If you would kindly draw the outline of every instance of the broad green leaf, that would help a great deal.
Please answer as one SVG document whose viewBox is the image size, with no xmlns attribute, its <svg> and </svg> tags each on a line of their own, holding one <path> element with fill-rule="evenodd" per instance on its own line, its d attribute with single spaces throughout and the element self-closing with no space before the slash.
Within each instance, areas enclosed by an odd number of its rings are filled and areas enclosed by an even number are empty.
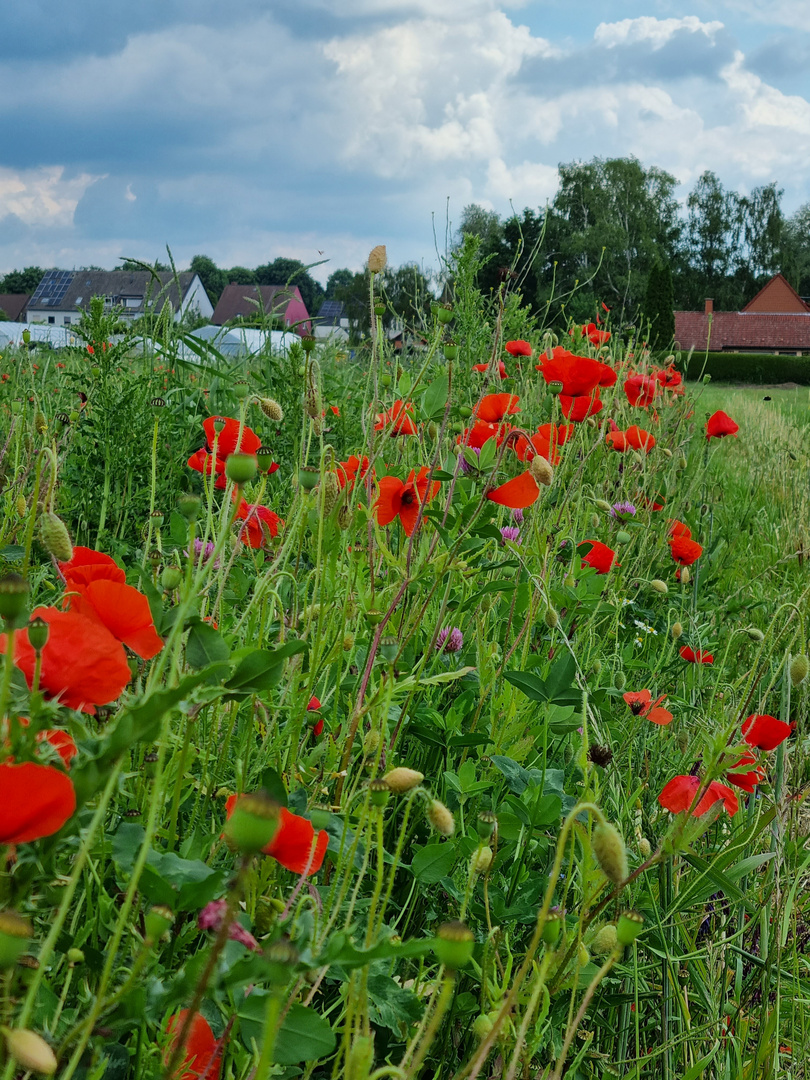
<svg viewBox="0 0 810 1080">
<path fill-rule="evenodd" d="M 277 1034 L 273 1052 L 274 1063 L 282 1065 L 292 1065 L 304 1061 L 313 1061 L 332 1053 L 336 1045 L 336 1037 L 328 1022 L 313 1009 L 295 1002 L 290 1008 Z"/>
<path fill-rule="evenodd" d="M 435 884 L 451 874 L 456 858 L 456 850 L 452 845 L 445 843 L 429 844 L 417 851 L 413 858 L 410 868 L 417 880 L 426 885 Z"/>
<path fill-rule="evenodd" d="M 443 414 L 449 393 L 448 374 L 441 374 L 426 389 L 423 396 L 422 407 L 424 415 L 429 419 L 439 419 Z"/>
<path fill-rule="evenodd" d="M 186 646 L 186 660 L 190 667 L 199 669 L 216 662 L 227 660 L 230 654 L 226 643 L 218 631 L 208 623 L 198 622 L 191 627 Z"/>
<path fill-rule="evenodd" d="M 283 674 L 283 664 L 289 657 L 307 650 L 308 646 L 306 642 L 294 639 L 274 650 L 254 650 L 242 658 L 233 674 L 226 682 L 227 689 L 237 694 L 250 694 L 262 692 L 277 684 Z"/>
</svg>

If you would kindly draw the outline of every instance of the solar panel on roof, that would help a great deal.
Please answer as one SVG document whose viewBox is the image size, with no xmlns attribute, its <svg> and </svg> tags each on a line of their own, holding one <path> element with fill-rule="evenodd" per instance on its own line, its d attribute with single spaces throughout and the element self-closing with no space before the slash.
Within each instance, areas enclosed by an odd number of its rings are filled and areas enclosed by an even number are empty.
<svg viewBox="0 0 810 1080">
<path fill-rule="evenodd" d="M 74 271 L 66 271 L 54 270 L 46 273 L 36 289 L 31 301 L 31 307 L 40 302 L 43 306 L 58 306 L 64 298 L 74 275 Z"/>
</svg>

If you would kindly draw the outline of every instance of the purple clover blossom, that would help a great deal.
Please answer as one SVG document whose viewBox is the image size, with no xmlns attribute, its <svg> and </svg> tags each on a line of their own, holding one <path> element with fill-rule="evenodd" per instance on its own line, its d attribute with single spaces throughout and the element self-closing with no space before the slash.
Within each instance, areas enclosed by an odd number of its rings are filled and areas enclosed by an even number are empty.
<svg viewBox="0 0 810 1080">
<path fill-rule="evenodd" d="M 210 541 L 204 544 L 201 539 L 195 537 L 194 542 L 194 561 L 197 566 L 208 562 L 212 557 L 215 547 L 214 543 Z M 220 563 L 219 557 L 214 561 L 213 568 L 218 570 Z M 186 549 L 183 556 L 189 558 L 189 553 Z"/>
<path fill-rule="evenodd" d="M 198 917 L 198 926 L 200 930 L 207 930 L 216 933 L 220 931 L 227 908 L 228 902 L 224 899 L 210 901 L 202 910 Z M 230 925 L 228 935 L 230 939 L 238 942 L 254 952 L 260 952 L 261 948 L 254 936 L 234 919 Z"/>
<path fill-rule="evenodd" d="M 463 453 L 460 455 L 460 461 L 461 469 L 464 474 L 469 474 L 474 471 L 467 461 Z M 476 456 L 480 459 L 480 448 L 474 447 L 467 447 L 467 449 L 472 449 Z"/>
<path fill-rule="evenodd" d="M 436 650 L 448 653 L 457 653 L 463 648 L 463 635 L 461 630 L 456 627 L 451 628 L 443 628 L 439 633 L 436 645 Z"/>
<path fill-rule="evenodd" d="M 519 508 L 512 509 L 512 517 L 514 521 L 517 525 L 523 524 L 524 520 L 524 515 L 523 510 Z"/>
<path fill-rule="evenodd" d="M 500 531 L 504 541 L 510 541 L 516 544 L 520 544 L 521 543 L 519 527 L 514 526 L 502 526 Z"/>
<path fill-rule="evenodd" d="M 611 507 L 610 514 L 615 520 L 623 521 L 636 515 L 636 507 L 630 501 L 623 501 L 615 504 Z"/>
</svg>

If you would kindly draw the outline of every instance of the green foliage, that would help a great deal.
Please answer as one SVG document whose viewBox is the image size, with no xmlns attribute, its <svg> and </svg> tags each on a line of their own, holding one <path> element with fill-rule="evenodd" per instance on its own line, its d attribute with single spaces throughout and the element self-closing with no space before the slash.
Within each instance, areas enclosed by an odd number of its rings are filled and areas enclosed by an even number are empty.
<svg viewBox="0 0 810 1080">
<path fill-rule="evenodd" d="M 805 356 L 724 352 L 707 354 L 695 352 L 688 359 L 685 375 L 690 379 L 696 379 L 705 374 L 711 376 L 713 381 L 724 382 L 780 384 L 791 382 L 810 386 L 810 357 Z"/>
<path fill-rule="evenodd" d="M 650 271 L 643 307 L 643 316 L 650 324 L 650 343 L 654 348 L 667 349 L 671 346 L 675 334 L 674 295 L 671 271 L 668 264 L 655 262 Z"/>
<path fill-rule="evenodd" d="M 14 270 L 7 273 L 4 277 L 0 278 L 0 293 L 13 294 L 33 294 L 45 273 L 40 267 L 30 266 L 20 270 Z"/>
</svg>

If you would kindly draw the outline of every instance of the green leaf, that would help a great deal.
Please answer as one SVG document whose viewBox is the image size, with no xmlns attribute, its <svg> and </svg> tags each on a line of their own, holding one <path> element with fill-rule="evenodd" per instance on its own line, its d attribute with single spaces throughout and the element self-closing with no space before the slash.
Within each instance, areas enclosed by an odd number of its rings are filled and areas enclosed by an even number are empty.
<svg viewBox="0 0 810 1080">
<path fill-rule="evenodd" d="M 417 851 L 413 858 L 410 869 L 420 883 L 429 885 L 437 883 L 450 874 L 456 859 L 456 851 L 452 845 L 445 843 L 429 844 Z"/>
<path fill-rule="evenodd" d="M 507 681 L 518 689 L 533 701 L 541 703 L 547 702 L 548 698 L 544 681 L 538 676 L 530 672 L 512 671 L 506 671 L 504 675 Z"/>
<path fill-rule="evenodd" d="M 497 450 L 497 442 L 495 438 L 490 438 L 483 443 L 478 461 L 478 466 L 481 471 L 485 470 L 491 467 L 494 462 Z"/>
<path fill-rule="evenodd" d="M 683 1080 L 701 1080 L 705 1073 L 705 1070 L 715 1057 L 720 1046 L 719 1039 L 706 1055 L 687 1069 L 683 1076 Z"/>
<path fill-rule="evenodd" d="M 305 1061 L 313 1061 L 332 1053 L 336 1045 L 336 1037 L 328 1022 L 315 1011 L 295 1002 L 290 1008 L 277 1035 L 273 1053 L 274 1062 L 283 1065 L 290 1065 Z"/>
<path fill-rule="evenodd" d="M 399 1037 L 403 1035 L 402 1028 L 418 1023 L 422 1015 L 424 1004 L 415 993 L 404 988 L 391 977 L 380 972 L 368 976 L 368 1002 L 370 1019 L 375 1023 L 386 1028 Z"/>
<path fill-rule="evenodd" d="M 294 639 L 275 650 L 253 650 L 241 660 L 233 674 L 225 684 L 228 689 L 234 692 L 234 696 L 258 693 L 271 688 L 281 679 L 284 661 L 292 656 L 307 650 L 308 646 L 306 642 Z"/>
<path fill-rule="evenodd" d="M 317 958 L 317 966 L 337 965 L 347 970 L 364 967 L 376 960 L 386 960 L 400 958 L 412 958 L 425 955 L 432 950 L 432 939 L 415 939 L 400 943 L 390 940 L 382 941 L 369 949 L 357 949 L 347 934 L 340 931 L 328 940 L 325 948 Z"/>
<path fill-rule="evenodd" d="M 447 374 L 442 374 L 433 381 L 425 390 L 422 402 L 422 408 L 425 415 L 428 419 L 439 419 L 443 414 L 448 397 L 449 391 L 448 378 Z"/>
<path fill-rule="evenodd" d="M 227 660 L 230 654 L 228 647 L 220 633 L 209 624 L 204 622 L 197 622 L 191 628 L 186 646 L 186 660 L 190 667 L 198 669 L 202 668 L 209 664 Z"/>
</svg>

